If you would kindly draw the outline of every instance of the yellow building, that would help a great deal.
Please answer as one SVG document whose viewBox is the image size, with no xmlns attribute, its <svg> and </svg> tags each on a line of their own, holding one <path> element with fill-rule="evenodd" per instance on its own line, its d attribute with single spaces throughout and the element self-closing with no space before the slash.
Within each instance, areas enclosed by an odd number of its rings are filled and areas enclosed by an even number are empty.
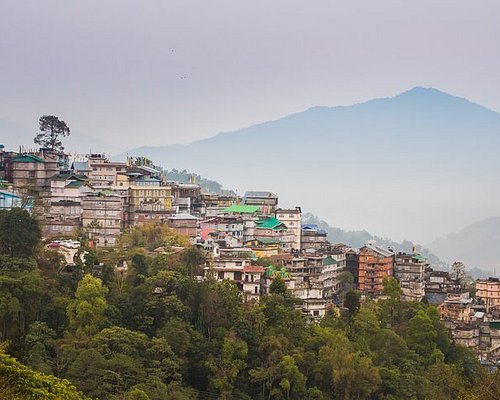
<svg viewBox="0 0 500 400">
<path fill-rule="evenodd" d="M 129 223 L 141 225 L 146 222 L 158 220 L 162 221 L 166 220 L 172 211 L 173 205 L 173 200 L 171 187 L 167 186 L 160 186 L 160 182 L 155 179 L 143 179 L 145 180 L 135 181 L 129 188 Z"/>
</svg>

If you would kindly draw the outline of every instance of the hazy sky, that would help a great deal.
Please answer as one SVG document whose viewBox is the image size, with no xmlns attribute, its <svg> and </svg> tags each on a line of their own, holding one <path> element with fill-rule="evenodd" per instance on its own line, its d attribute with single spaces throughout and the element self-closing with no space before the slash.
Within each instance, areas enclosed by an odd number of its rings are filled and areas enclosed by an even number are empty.
<svg viewBox="0 0 500 400">
<path fill-rule="evenodd" d="M 500 55 L 498 40 L 500 36 L 500 0 L 458 0 L 273 1 L 105 0 L 31 0 L 0 0 L 0 120 L 34 129 L 41 114 L 55 114 L 66 120 L 74 132 L 116 141 L 115 151 L 138 146 L 183 143 L 275 118 L 316 105 L 351 104 L 372 98 L 393 95 L 414 86 L 433 86 L 500 111 Z"/>
</svg>

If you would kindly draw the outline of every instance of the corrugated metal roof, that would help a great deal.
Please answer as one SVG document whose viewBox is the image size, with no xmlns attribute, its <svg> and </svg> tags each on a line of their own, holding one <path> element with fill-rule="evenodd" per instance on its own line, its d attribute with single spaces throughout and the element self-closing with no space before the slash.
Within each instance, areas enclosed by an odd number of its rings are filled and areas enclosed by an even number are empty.
<svg viewBox="0 0 500 400">
<path fill-rule="evenodd" d="M 251 214 L 256 212 L 260 210 L 260 206 L 248 205 L 242 205 L 234 204 L 229 207 L 225 208 L 223 211 L 227 213 L 238 213 Z"/>
</svg>

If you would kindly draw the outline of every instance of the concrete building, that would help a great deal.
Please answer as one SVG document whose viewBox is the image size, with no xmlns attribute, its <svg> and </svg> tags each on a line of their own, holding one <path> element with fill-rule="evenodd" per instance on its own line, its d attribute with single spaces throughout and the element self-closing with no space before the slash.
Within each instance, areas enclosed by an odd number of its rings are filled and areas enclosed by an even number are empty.
<svg viewBox="0 0 500 400">
<path fill-rule="evenodd" d="M 259 206 L 261 211 L 265 215 L 274 215 L 276 211 L 278 204 L 278 196 L 271 192 L 261 191 L 247 191 L 243 198 L 243 203 L 246 205 L 252 205 Z"/>
<path fill-rule="evenodd" d="M 255 239 L 261 239 L 265 238 L 270 239 L 278 239 L 282 244 L 282 248 L 287 251 L 291 251 L 293 247 L 294 239 L 293 235 L 285 224 L 281 221 L 273 217 L 257 220 L 255 230 Z"/>
<path fill-rule="evenodd" d="M 327 236 L 327 232 L 319 228 L 319 226 L 315 224 L 301 224 L 301 249 L 306 251 L 311 250 L 319 251 L 325 249 L 328 244 Z"/>
<path fill-rule="evenodd" d="M 477 279 L 476 284 L 476 295 L 477 299 L 484 303 L 486 306 L 487 311 L 494 310 L 500 310 L 500 279 L 491 277 L 486 280 Z"/>
<path fill-rule="evenodd" d="M 22 201 L 21 197 L 15 194 L 14 194 L 12 190 L 0 190 L 0 210 L 9 210 L 16 207 L 21 207 L 22 205 Z"/>
<path fill-rule="evenodd" d="M 176 214 L 168 217 L 168 226 L 172 229 L 178 234 L 186 236 L 190 238 L 196 238 L 198 233 L 198 219 L 190 214 Z"/>
<path fill-rule="evenodd" d="M 114 246 L 122 230 L 122 223 L 124 210 L 122 197 L 115 195 L 108 195 L 100 194 L 98 195 L 87 195 L 82 200 L 82 223 L 83 227 L 88 233 L 90 238 L 98 246 Z"/>
<path fill-rule="evenodd" d="M 50 188 L 50 178 L 59 172 L 59 155 L 45 150 L 35 153 L 27 153 L 16 156 L 6 162 L 6 179 L 13 183 L 13 187 L 16 192 L 21 195 L 25 195 L 40 196 L 42 192 L 47 192 Z"/>
<path fill-rule="evenodd" d="M 296 207 L 293 209 L 284 209 L 278 208 L 275 213 L 275 217 L 279 220 L 283 222 L 288 228 L 293 237 L 292 249 L 300 251 L 301 247 L 301 216 L 302 216 L 300 207 Z"/>
<path fill-rule="evenodd" d="M 246 301 L 259 301 L 261 290 L 261 278 L 264 272 L 264 268 L 253 264 L 254 255 L 250 249 L 246 248 L 236 248 L 234 249 L 219 249 L 214 252 L 214 257 L 205 268 L 205 276 L 210 276 L 215 277 L 218 281 L 229 280 L 235 283 L 241 293 Z"/>
<path fill-rule="evenodd" d="M 172 213 L 172 196 L 170 187 L 161 185 L 159 180 L 154 178 L 142 178 L 140 179 L 134 179 L 131 183 L 128 190 L 128 220 L 130 225 L 143 225 L 144 223 L 157 221 L 161 222 L 167 220 Z"/>
<path fill-rule="evenodd" d="M 368 243 L 359 250 L 359 261 L 358 284 L 358 289 L 367 295 L 372 296 L 376 296 L 383 293 L 383 287 L 382 283 L 384 278 L 393 276 L 394 266 L 394 253 L 388 250 L 382 248 L 372 243 Z"/>
<path fill-rule="evenodd" d="M 415 301 L 419 302 L 425 297 L 425 285 L 424 281 L 425 269 L 428 265 L 427 260 L 419 254 L 415 252 L 408 254 L 400 252 L 396 255 L 394 269 L 394 276 L 399 282 L 403 292 L 402 299 L 406 301 Z"/>
<path fill-rule="evenodd" d="M 123 162 L 111 162 L 104 154 L 97 153 L 95 154 L 90 154 L 88 158 L 88 169 L 90 170 L 88 174 L 90 185 L 96 188 L 125 187 L 128 185 L 127 170 L 127 164 Z"/>
</svg>

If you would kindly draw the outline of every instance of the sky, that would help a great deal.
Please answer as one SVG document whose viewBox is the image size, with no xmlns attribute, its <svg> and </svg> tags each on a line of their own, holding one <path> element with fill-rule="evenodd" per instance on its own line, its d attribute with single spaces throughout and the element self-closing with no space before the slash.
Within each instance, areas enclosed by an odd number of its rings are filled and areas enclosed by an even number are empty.
<svg viewBox="0 0 500 400">
<path fill-rule="evenodd" d="M 500 2 L 496 0 L 407 0 L 298 1 L 294 0 L 211 1 L 171 0 L 85 0 L 0 0 L 0 120 L 34 130 L 41 114 L 55 114 L 65 120 L 76 135 L 105 140 L 111 151 L 118 152 L 139 146 L 184 143 L 276 118 L 317 105 L 347 105 L 378 97 L 391 96 L 415 86 L 435 87 L 500 111 L 499 53 L 497 40 L 500 35 Z"/>
<path fill-rule="evenodd" d="M 500 34 L 500 0 L 353 0 L 347 1 L 325 0 L 223 0 L 203 1 L 181 0 L 43 0 L 0 0 L 0 123 L 27 131 L 18 140 L 30 145 L 40 115 L 53 114 L 65 120 L 80 143 L 107 146 L 105 151 L 117 154 L 135 147 L 185 143 L 274 119 L 315 106 L 349 105 L 375 98 L 392 96 L 416 86 L 433 87 L 470 100 L 500 112 L 500 52 L 497 47 Z"/>
</svg>

